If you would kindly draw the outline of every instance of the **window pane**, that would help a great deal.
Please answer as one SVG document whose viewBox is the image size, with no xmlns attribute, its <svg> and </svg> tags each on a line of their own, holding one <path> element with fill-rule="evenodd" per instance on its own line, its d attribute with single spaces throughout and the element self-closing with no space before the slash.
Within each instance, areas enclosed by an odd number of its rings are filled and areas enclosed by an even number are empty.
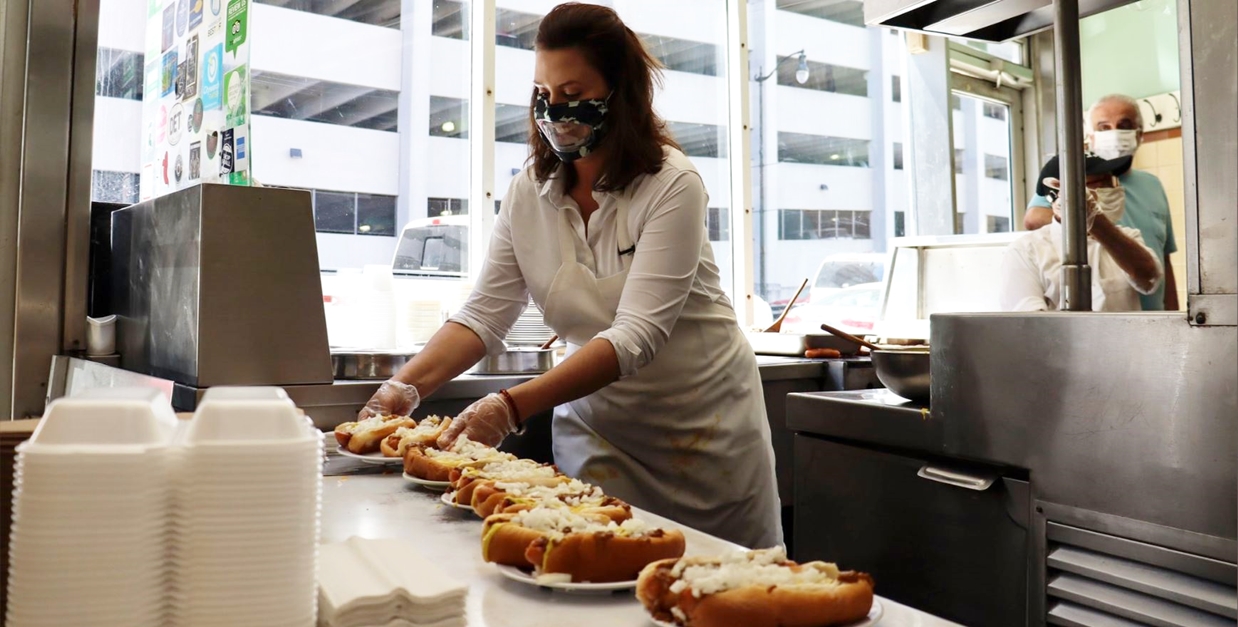
<svg viewBox="0 0 1238 627">
<path fill-rule="evenodd" d="M 1000 156 L 985 154 L 985 177 L 996 180 L 1009 180 L 1008 163 L 1006 158 Z"/>
<path fill-rule="evenodd" d="M 983 51 L 998 58 L 1018 64 L 1025 64 L 1024 59 L 1024 45 L 1022 41 L 1014 41 L 1002 43 L 985 42 L 955 38 L 951 38 L 952 41 Z"/>
<path fill-rule="evenodd" d="M 778 134 L 778 151 L 779 161 L 823 165 L 859 167 L 867 168 L 869 164 L 869 140 L 819 136 L 799 133 L 782 132 Z"/>
<path fill-rule="evenodd" d="M 367 194 L 357 194 L 357 233 L 364 235 L 383 235 L 390 236 L 395 235 L 396 209 L 396 197 L 387 195 Z"/>
<path fill-rule="evenodd" d="M 141 101 L 143 96 L 144 58 L 143 54 L 129 51 L 100 47 L 98 51 L 96 66 L 96 96 L 101 96 Z"/>
<path fill-rule="evenodd" d="M 864 27 L 863 5 L 860 0 L 838 0 L 822 2 L 821 0 L 778 0 L 777 9 L 858 27 Z"/>
<path fill-rule="evenodd" d="M 469 21 L 467 9 L 463 3 L 452 0 L 434 0 L 433 22 L 431 32 L 431 36 L 463 40 L 468 40 Z"/>
<path fill-rule="evenodd" d="M 468 113 L 467 101 L 462 99 L 430 96 L 430 114 L 428 130 L 430 136 L 463 139 L 468 139 Z"/>
<path fill-rule="evenodd" d="M 356 194 L 345 193 L 317 191 L 313 193 L 316 230 L 326 233 L 335 233 L 354 234 L 356 227 Z"/>
<path fill-rule="evenodd" d="M 290 9 L 324 15 L 337 19 L 353 21 L 364 24 L 400 29 L 400 2 L 323 2 L 319 0 L 253 0 L 257 4 L 268 4 Z"/>
<path fill-rule="evenodd" d="M 1004 223 L 1007 231 L 1013 214 L 1011 175 L 1012 143 L 1008 107 L 1004 104 L 980 99 L 957 91 L 954 96 L 960 101 L 960 109 L 953 112 L 956 184 L 956 233 L 976 234 L 996 231 Z"/>
<path fill-rule="evenodd" d="M 715 207 L 708 208 L 707 228 L 710 242 L 721 242 L 729 240 L 729 217 L 727 209 Z"/>
<path fill-rule="evenodd" d="M 138 173 L 104 171 L 94 170 L 92 174 L 92 201 L 131 204 L 139 201 Z"/>
<path fill-rule="evenodd" d="M 778 0 L 748 3 L 750 55 L 757 79 L 777 68 L 777 79 L 750 83 L 752 129 L 755 291 L 778 311 L 806 276 L 816 280 L 821 270 L 845 258 L 883 265 L 890 238 L 903 234 L 895 216 L 908 204 L 903 97 L 900 77 L 907 76 L 904 38 L 890 35 L 889 29 L 863 27 L 863 3 L 828 0 Z M 809 51 L 807 81 L 797 81 L 798 56 L 789 54 L 802 48 Z M 843 287 L 822 281 L 808 296 L 815 303 Z M 796 331 L 810 331 L 830 319 L 804 320 Z"/>
<path fill-rule="evenodd" d="M 251 74 L 251 89 L 253 96 L 253 115 L 387 131 L 398 131 L 397 116 L 399 92 L 289 75 L 276 72 L 255 70 Z"/>
</svg>

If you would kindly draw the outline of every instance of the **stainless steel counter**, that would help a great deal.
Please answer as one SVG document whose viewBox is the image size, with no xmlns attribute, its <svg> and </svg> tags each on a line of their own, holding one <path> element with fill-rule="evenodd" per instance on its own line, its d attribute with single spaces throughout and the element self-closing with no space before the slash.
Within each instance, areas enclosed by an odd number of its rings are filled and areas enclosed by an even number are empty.
<svg viewBox="0 0 1238 627">
<path fill-rule="evenodd" d="M 415 542 L 424 556 L 438 564 L 450 576 L 468 585 L 467 618 L 469 627 L 652 627 L 652 623 L 630 591 L 601 595 L 576 595 L 542 590 L 505 579 L 479 555 L 481 521 L 469 513 L 443 506 L 438 494 L 422 491 L 403 481 L 399 474 L 373 474 L 374 470 L 352 464 L 351 460 L 336 458 L 329 462 L 329 472 L 363 472 L 367 473 L 324 477 L 322 536 L 323 543 L 341 542 L 351 536 L 370 538 L 405 538 Z M 952 623 L 881 597 L 884 613 L 881 625 L 891 627 L 950 627 Z M 734 545 L 651 514 L 641 513 L 642 517 L 665 526 L 679 528 L 686 534 L 688 555 L 715 554 L 738 549 Z"/>
<path fill-rule="evenodd" d="M 928 452 L 939 452 L 942 447 L 943 426 L 941 421 L 932 419 L 928 407 L 905 399 L 885 389 L 815 392 L 790 395 L 787 400 L 787 428 L 794 432 L 806 432 L 840 439 Z"/>
</svg>

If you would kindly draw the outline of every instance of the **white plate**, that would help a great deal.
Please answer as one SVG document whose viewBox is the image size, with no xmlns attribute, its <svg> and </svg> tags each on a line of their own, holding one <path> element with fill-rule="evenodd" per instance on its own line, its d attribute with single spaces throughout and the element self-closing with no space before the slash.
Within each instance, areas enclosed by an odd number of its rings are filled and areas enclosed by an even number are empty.
<svg viewBox="0 0 1238 627">
<path fill-rule="evenodd" d="M 373 464 L 390 465 L 403 464 L 402 458 L 396 457 L 388 457 L 379 452 L 364 455 L 360 455 L 352 452 L 341 446 L 337 446 L 337 451 L 340 455 L 360 460 L 364 462 Z"/>
<path fill-rule="evenodd" d="M 869 613 L 867 617 L 859 621 L 847 624 L 840 627 L 870 627 L 878 624 L 883 615 L 884 611 L 883 607 L 877 599 L 874 599 Z M 661 621 L 650 618 L 652 623 L 661 627 L 679 627 L 673 623 Z"/>
<path fill-rule="evenodd" d="M 450 486 L 450 482 L 446 481 L 430 481 L 414 477 L 406 473 L 403 473 L 403 478 L 407 481 L 429 490 L 441 492 L 446 491 Z"/>
<path fill-rule="evenodd" d="M 443 493 L 440 499 L 445 505 L 458 509 L 474 512 L 474 508 L 469 505 L 456 504 L 452 499 L 455 493 L 450 491 Z"/>
<path fill-rule="evenodd" d="M 573 593 L 598 593 L 634 589 L 637 584 L 637 580 L 603 583 L 568 582 L 564 583 L 539 583 L 533 575 L 512 566 L 496 565 L 501 575 L 511 580 L 530 585 Z"/>
</svg>

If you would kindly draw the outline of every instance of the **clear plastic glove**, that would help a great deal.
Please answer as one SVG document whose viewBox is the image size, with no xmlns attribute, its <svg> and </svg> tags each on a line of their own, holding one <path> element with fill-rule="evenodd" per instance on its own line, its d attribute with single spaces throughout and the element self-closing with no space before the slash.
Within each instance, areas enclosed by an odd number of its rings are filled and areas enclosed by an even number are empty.
<svg viewBox="0 0 1238 627">
<path fill-rule="evenodd" d="M 470 440 L 489 446 L 496 446 L 508 435 L 515 432 L 518 428 L 513 410 L 500 394 L 492 393 L 473 403 L 457 415 L 449 427 L 438 439 L 439 448 L 448 449 L 460 435 L 466 435 Z"/>
<path fill-rule="evenodd" d="M 389 415 L 406 416 L 410 415 L 420 405 L 420 394 L 414 386 L 393 379 L 384 382 L 359 413 L 358 420 L 363 420 L 375 416 L 385 416 Z"/>
<path fill-rule="evenodd" d="M 1085 218 L 1086 228 L 1086 232 L 1090 233 L 1095 222 L 1096 217 L 1100 214 L 1099 209 L 1099 196 L 1096 190 L 1091 188 L 1087 188 Z M 1052 208 L 1056 222 L 1062 222 L 1064 211 L 1062 207 L 1060 194 L 1056 194 L 1052 204 Z M 1060 183 L 1059 179 L 1050 177 L 1043 180 L 1045 186 L 1055 190 L 1060 190 Z"/>
</svg>

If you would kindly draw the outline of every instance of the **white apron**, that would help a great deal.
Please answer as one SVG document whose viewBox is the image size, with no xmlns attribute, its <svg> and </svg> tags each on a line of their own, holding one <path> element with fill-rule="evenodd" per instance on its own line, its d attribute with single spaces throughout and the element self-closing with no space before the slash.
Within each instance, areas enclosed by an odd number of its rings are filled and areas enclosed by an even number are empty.
<svg viewBox="0 0 1238 627">
<path fill-rule="evenodd" d="M 638 373 L 554 410 L 553 444 L 556 463 L 563 472 L 602 487 L 604 491 L 642 508 L 747 547 L 769 547 L 782 543 L 780 508 L 775 477 L 772 444 L 755 356 L 736 324 L 728 304 L 693 293 L 676 323 L 666 346 Z M 544 309 L 544 321 L 567 342 L 570 354 L 613 325 L 632 256 L 628 256 L 623 272 L 600 279 L 586 266 L 576 261 L 575 237 L 565 209 L 559 209 L 558 232 L 562 263 L 549 288 Z M 620 194 L 616 219 L 620 251 L 633 246 L 628 227 L 628 196 Z"/>
</svg>

